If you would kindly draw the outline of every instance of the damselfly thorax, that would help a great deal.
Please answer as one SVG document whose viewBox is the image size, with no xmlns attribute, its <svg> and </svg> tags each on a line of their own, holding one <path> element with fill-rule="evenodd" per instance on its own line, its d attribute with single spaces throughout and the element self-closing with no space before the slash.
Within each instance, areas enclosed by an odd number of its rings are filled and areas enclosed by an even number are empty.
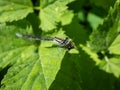
<svg viewBox="0 0 120 90">
<path fill-rule="evenodd" d="M 73 48 L 74 48 L 74 46 L 73 42 L 68 39 L 67 37 L 64 39 L 63 39 L 56 37 L 45 37 L 35 36 L 27 34 L 23 34 L 17 33 L 15 34 L 19 37 L 27 38 L 35 40 L 39 40 L 50 41 L 55 42 L 59 44 L 59 46 L 67 48 L 69 50 Z"/>
</svg>

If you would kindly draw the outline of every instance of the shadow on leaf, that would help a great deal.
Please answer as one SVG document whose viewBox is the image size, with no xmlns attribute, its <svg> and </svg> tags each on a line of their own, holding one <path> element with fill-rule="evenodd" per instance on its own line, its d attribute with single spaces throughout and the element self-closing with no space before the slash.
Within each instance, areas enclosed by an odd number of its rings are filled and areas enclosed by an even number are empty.
<svg viewBox="0 0 120 90">
<path fill-rule="evenodd" d="M 0 69 L 0 86 L 1 88 L 2 84 L 1 82 L 4 77 L 6 74 L 8 70 L 11 66 L 12 65 L 7 65 L 9 66 L 4 67 L 6 68 Z"/>
</svg>

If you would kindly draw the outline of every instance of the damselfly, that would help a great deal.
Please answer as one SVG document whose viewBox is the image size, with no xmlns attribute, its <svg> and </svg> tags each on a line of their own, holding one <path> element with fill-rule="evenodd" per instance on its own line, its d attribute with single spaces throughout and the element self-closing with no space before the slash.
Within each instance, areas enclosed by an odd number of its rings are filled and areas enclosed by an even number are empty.
<svg viewBox="0 0 120 90">
<path fill-rule="evenodd" d="M 53 37 L 45 37 L 35 36 L 27 34 L 23 34 L 17 33 L 15 34 L 19 37 L 28 38 L 34 40 L 41 40 L 48 41 L 57 42 L 60 46 L 65 47 L 69 50 L 73 48 L 74 48 L 74 46 L 73 42 L 68 39 L 67 37 L 64 39 L 63 39 L 56 37 L 51 38 Z"/>
</svg>

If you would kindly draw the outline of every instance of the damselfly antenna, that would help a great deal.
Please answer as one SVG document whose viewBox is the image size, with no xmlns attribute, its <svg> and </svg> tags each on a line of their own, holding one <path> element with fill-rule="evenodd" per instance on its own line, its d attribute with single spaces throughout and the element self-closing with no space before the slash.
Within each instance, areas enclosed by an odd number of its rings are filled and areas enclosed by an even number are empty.
<svg viewBox="0 0 120 90">
<path fill-rule="evenodd" d="M 62 39 L 57 37 L 51 38 L 53 37 L 44 37 L 36 36 L 25 34 L 16 33 L 17 36 L 20 37 L 27 38 L 35 40 L 41 40 L 48 41 L 57 42 L 60 46 L 64 46 L 69 50 L 75 47 L 74 46 L 74 45 L 72 41 L 68 41 L 70 40 L 68 38 Z"/>
</svg>

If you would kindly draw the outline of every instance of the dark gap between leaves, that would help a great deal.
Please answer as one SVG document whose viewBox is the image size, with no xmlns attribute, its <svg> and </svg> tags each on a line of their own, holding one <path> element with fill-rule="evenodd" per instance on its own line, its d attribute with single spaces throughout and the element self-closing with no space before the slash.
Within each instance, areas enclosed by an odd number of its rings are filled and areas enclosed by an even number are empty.
<svg viewBox="0 0 120 90">
<path fill-rule="evenodd" d="M 6 74 L 8 70 L 11 66 L 12 65 L 9 65 L 7 66 L 0 71 L 0 88 L 2 86 L 1 82 L 4 77 Z"/>
</svg>

